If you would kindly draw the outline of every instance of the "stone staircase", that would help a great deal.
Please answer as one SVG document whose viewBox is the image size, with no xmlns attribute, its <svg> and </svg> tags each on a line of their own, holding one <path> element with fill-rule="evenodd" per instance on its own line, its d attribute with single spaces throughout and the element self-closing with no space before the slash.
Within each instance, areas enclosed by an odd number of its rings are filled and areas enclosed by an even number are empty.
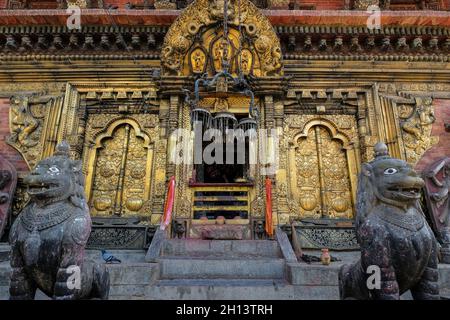
<svg viewBox="0 0 450 320">
<path fill-rule="evenodd" d="M 159 261 L 160 267 L 160 273 L 159 280 L 149 288 L 148 295 L 149 299 L 188 299 L 195 300 L 218 299 L 288 299 L 293 297 L 292 287 L 286 280 L 286 264 L 276 241 L 230 240 L 184 240 L 171 239 L 164 243 Z"/>
</svg>

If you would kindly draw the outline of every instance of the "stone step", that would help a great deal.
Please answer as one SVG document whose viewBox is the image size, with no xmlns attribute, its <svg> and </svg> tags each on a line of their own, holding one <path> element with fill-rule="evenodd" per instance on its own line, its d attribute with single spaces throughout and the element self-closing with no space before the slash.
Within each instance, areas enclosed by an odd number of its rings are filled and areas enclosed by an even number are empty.
<svg viewBox="0 0 450 320">
<path fill-rule="evenodd" d="M 338 262 L 334 262 L 327 266 L 325 266 L 320 263 L 313 263 L 309 264 L 303 263 L 288 263 L 286 272 L 288 281 L 293 285 L 306 286 L 338 286 L 338 276 L 341 265 L 345 262 L 340 261 Z M 439 264 L 439 285 L 442 291 L 450 290 L 450 265 Z"/>
<path fill-rule="evenodd" d="M 126 264 L 106 264 L 108 270 L 110 274 L 110 280 L 111 286 L 128 285 L 132 286 L 141 285 L 151 285 L 155 281 L 156 281 L 159 275 L 159 265 L 155 263 L 128 263 Z"/>
<path fill-rule="evenodd" d="M 153 286 L 149 287 L 145 297 L 146 299 L 163 300 L 302 300 L 306 299 L 329 300 L 339 299 L 339 295 L 337 287 L 317 286 L 293 286 L 282 280 L 244 279 L 177 279 L 175 280 L 159 280 Z"/>
<path fill-rule="evenodd" d="M 107 250 L 107 252 L 113 255 L 122 261 L 122 263 L 144 263 L 144 261 L 146 251 L 144 250 Z M 99 263 L 104 263 L 104 261 L 100 250 L 90 249 L 85 251 L 86 257 L 95 261 Z"/>
<path fill-rule="evenodd" d="M 308 264 L 304 263 L 287 263 L 287 277 L 289 282 L 294 285 L 307 286 L 338 286 L 338 275 L 341 263 L 333 263 L 327 266 L 321 264 L 315 263 Z"/>
<path fill-rule="evenodd" d="M 166 258 L 160 259 L 160 279 L 206 278 L 209 279 L 220 278 L 237 279 L 241 278 L 264 279 L 284 279 L 285 263 L 283 259 L 234 259 L 236 260 L 212 259 L 207 260 L 203 259 L 194 259 L 186 257 L 181 258 Z"/>
<path fill-rule="evenodd" d="M 231 258 L 250 257 L 266 257 L 281 258 L 281 252 L 276 241 L 260 240 L 208 240 L 186 239 L 170 239 L 165 242 L 162 251 L 162 256 L 190 256 L 194 257 L 199 256 L 204 256 L 211 257 L 215 256 L 219 257 L 222 256 L 227 259 Z"/>
</svg>

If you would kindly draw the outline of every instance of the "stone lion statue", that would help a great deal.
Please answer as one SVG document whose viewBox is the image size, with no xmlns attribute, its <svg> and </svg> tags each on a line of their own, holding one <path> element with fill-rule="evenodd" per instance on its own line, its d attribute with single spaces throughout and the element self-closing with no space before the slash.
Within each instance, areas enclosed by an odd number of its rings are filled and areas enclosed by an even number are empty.
<svg viewBox="0 0 450 320">
<path fill-rule="evenodd" d="M 69 158 L 69 146 L 65 141 L 57 146 L 55 155 L 39 162 L 31 173 L 23 179 L 28 188 L 27 192 L 30 196 L 30 201 L 22 211 L 12 226 L 10 233 L 11 255 L 11 266 L 10 299 L 33 299 L 38 288 L 51 298 L 65 300 L 94 298 L 107 299 L 109 292 L 109 275 L 104 265 L 98 265 L 84 259 L 85 247 L 91 231 L 91 221 L 83 189 L 84 184 L 80 161 L 74 161 Z"/>
<path fill-rule="evenodd" d="M 339 277 L 339 286 L 341 299 L 399 299 L 402 294 L 410 289 L 414 299 L 439 299 L 437 245 L 436 240 L 419 206 L 420 190 L 424 186 L 424 182 L 406 161 L 389 157 L 386 144 L 378 143 L 375 147 L 375 158 L 372 162 L 364 164 L 358 181 L 356 228 L 357 238 L 361 248 L 361 259 L 352 265 L 343 265 L 340 270 Z"/>
</svg>

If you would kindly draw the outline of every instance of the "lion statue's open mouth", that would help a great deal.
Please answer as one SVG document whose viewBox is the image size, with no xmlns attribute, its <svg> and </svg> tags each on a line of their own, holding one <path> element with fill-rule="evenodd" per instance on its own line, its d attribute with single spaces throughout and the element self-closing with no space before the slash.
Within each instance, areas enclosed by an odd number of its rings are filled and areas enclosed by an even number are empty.
<svg viewBox="0 0 450 320">
<path fill-rule="evenodd" d="M 420 189 L 418 188 L 404 188 L 396 187 L 392 187 L 387 190 L 397 196 L 395 197 L 398 198 L 402 197 L 408 200 L 412 200 L 419 199 L 421 195 L 420 194 Z"/>
<path fill-rule="evenodd" d="M 28 188 L 27 190 L 28 194 L 36 196 L 52 193 L 60 189 L 59 184 L 55 183 L 37 183 L 33 184 L 28 184 Z"/>
</svg>

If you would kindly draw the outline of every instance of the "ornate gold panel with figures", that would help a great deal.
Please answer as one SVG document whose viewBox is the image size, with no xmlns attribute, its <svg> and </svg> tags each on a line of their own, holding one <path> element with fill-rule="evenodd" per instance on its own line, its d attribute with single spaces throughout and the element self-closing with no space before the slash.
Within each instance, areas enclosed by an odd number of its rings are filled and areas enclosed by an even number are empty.
<svg viewBox="0 0 450 320">
<path fill-rule="evenodd" d="M 238 1 L 232 0 L 227 2 L 228 13 L 227 17 L 228 21 L 227 31 L 224 35 L 223 21 L 224 17 L 223 9 L 225 4 L 224 0 L 197 0 L 184 10 L 167 32 L 161 52 L 162 75 L 185 75 L 196 74 L 205 72 L 212 76 L 217 72 L 222 70 L 223 63 L 227 64 L 229 73 L 236 74 L 239 69 L 245 74 L 250 74 L 257 77 L 282 75 L 282 58 L 280 42 L 268 19 L 259 11 L 253 3 L 247 0 Z"/>
<path fill-rule="evenodd" d="M 86 191 L 92 216 L 115 217 L 131 217 L 135 216 L 150 217 L 151 175 L 153 152 L 153 145 L 148 134 L 142 131 L 138 123 L 131 119 L 120 119 L 113 122 L 95 136 L 93 143 L 89 150 L 88 161 Z"/>
<path fill-rule="evenodd" d="M 293 200 L 297 203 L 300 217 L 317 219 L 330 218 L 351 219 L 354 215 L 354 195 L 357 169 L 356 164 L 356 151 L 352 142 L 353 137 L 337 130 L 338 126 L 334 122 L 321 120 L 310 121 L 305 124 L 302 132 L 295 135 L 292 141 L 289 154 L 290 167 L 293 169 L 290 178 L 291 192 Z M 350 123 L 351 116 L 345 116 Z"/>
</svg>

